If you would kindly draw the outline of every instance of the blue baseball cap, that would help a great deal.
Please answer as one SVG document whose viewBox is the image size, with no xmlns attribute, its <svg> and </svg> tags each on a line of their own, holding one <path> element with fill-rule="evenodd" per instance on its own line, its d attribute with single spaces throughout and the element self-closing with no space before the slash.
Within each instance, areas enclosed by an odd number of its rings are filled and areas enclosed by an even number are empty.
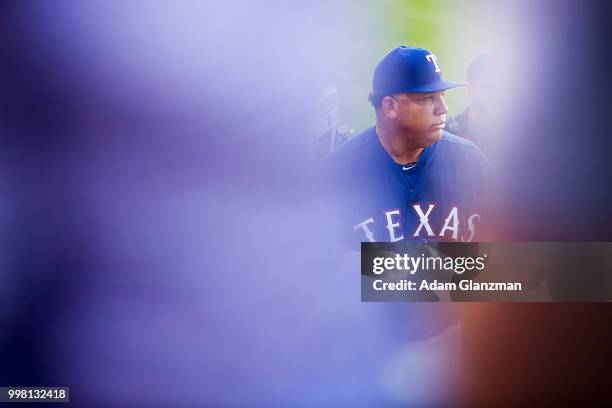
<svg viewBox="0 0 612 408">
<path fill-rule="evenodd" d="M 390 52 L 376 66 L 373 77 L 373 92 L 381 96 L 385 96 L 403 92 L 414 93 L 427 93 L 440 91 L 464 85 L 460 83 L 443 80 L 441 67 L 435 55 L 426 49 L 401 45 Z"/>
</svg>

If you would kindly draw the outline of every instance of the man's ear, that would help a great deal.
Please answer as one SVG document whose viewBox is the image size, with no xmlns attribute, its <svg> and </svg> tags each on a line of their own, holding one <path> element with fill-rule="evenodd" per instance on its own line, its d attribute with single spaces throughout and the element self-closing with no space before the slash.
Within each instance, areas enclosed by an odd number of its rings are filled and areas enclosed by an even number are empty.
<svg viewBox="0 0 612 408">
<path fill-rule="evenodd" d="M 399 105 L 396 99 L 386 96 L 382 99 L 381 105 L 382 111 L 384 116 L 390 119 L 396 119 L 398 115 L 398 111 Z"/>
</svg>

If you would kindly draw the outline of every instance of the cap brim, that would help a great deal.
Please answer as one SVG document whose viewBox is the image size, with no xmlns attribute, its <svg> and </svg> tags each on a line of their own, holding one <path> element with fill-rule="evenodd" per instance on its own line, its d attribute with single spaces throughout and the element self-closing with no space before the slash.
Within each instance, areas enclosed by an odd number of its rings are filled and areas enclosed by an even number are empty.
<svg viewBox="0 0 612 408">
<path fill-rule="evenodd" d="M 451 81 L 440 80 L 428 84 L 413 88 L 406 92 L 413 93 L 423 93 L 436 92 L 445 90 L 460 86 L 465 86 L 465 84 Z"/>
</svg>

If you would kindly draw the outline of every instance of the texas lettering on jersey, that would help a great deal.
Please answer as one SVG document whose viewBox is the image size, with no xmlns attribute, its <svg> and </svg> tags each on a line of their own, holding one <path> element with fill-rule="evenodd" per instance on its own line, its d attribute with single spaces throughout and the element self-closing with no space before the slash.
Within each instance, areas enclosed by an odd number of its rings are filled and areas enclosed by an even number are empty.
<svg viewBox="0 0 612 408">
<path fill-rule="evenodd" d="M 432 226 L 432 222 L 430 218 L 436 207 L 435 202 L 427 205 L 414 204 L 412 208 L 418 217 L 418 224 L 414 230 L 407 238 L 412 239 L 424 238 L 426 241 L 431 239 L 454 240 L 465 242 L 471 242 L 476 233 L 476 225 L 480 218 L 480 214 L 472 214 L 465 219 L 460 217 L 461 209 L 456 206 L 452 206 L 444 220 L 442 227 L 437 229 Z M 364 235 L 365 240 L 372 242 L 383 241 L 394 242 L 406 239 L 404 229 L 400 223 L 403 218 L 400 209 L 395 209 L 384 212 L 384 218 L 383 222 L 388 233 L 386 237 L 374 237 L 373 227 L 376 223 L 375 217 L 370 217 L 354 226 L 354 231 L 361 231 Z"/>
<path fill-rule="evenodd" d="M 382 146 L 374 128 L 370 128 L 347 142 L 332 158 L 330 171 L 335 175 L 335 188 L 345 235 L 351 248 L 356 248 L 359 242 L 394 242 L 402 240 L 424 242 L 454 241 L 469 242 L 479 239 L 478 231 L 483 223 L 483 199 L 489 196 L 486 192 L 488 162 L 478 147 L 472 142 L 445 132 L 439 141 L 424 149 L 416 164 L 408 166 L 395 163 Z"/>
</svg>

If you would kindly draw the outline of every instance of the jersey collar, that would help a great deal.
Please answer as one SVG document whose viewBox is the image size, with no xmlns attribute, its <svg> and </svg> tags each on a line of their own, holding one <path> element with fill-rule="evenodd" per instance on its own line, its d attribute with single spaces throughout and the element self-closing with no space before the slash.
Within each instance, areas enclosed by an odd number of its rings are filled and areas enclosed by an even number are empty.
<svg viewBox="0 0 612 408">
<path fill-rule="evenodd" d="M 421 168 L 426 165 L 429 160 L 437 147 L 438 141 L 430 146 L 426 147 L 421 153 L 415 166 L 408 170 L 403 170 L 403 165 L 396 163 L 386 150 L 384 148 L 377 135 L 375 125 L 371 129 L 371 130 L 375 139 L 375 143 L 376 143 L 379 149 L 379 154 L 384 155 L 389 163 L 396 167 L 400 166 L 399 167 L 402 171 L 406 171 L 410 172 Z M 442 138 L 445 136 L 443 134 Z"/>
</svg>

